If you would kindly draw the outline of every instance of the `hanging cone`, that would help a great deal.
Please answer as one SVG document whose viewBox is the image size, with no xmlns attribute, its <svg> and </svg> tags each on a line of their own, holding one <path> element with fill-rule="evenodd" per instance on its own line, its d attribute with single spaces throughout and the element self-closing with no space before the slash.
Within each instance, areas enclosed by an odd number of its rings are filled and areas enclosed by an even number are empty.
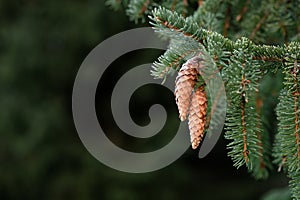
<svg viewBox="0 0 300 200">
<path fill-rule="evenodd" d="M 184 121 L 188 115 L 190 104 L 192 93 L 197 79 L 198 73 L 198 64 L 189 60 L 182 66 L 182 67 L 179 72 L 175 82 L 175 94 L 176 102 L 179 112 L 179 117 L 181 121 Z"/>
<path fill-rule="evenodd" d="M 190 106 L 189 113 L 189 118 L 188 116 L 189 124 L 190 136 L 193 150 L 194 149 L 196 149 L 199 145 L 200 144 L 204 134 L 205 125 L 206 121 L 207 107 L 207 97 L 205 91 L 204 86 L 200 86 L 193 94 Z"/>
</svg>

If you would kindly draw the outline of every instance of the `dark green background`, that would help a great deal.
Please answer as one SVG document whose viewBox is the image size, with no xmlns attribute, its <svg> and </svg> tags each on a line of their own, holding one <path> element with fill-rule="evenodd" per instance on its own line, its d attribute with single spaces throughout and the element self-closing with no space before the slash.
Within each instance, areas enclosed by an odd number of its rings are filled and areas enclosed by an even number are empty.
<svg viewBox="0 0 300 200">
<path fill-rule="evenodd" d="M 154 172 L 142 174 L 131 174 L 120 172 L 105 166 L 91 156 L 80 141 L 72 120 L 71 99 L 73 83 L 78 69 L 85 56 L 99 43 L 110 36 L 138 26 L 129 22 L 124 12 L 114 12 L 104 5 L 104 1 L 88 0 L 1 0 L 0 5 L 0 109 L 0 199 L 106 199 L 110 200 L 137 199 L 190 199 L 213 200 L 250 200 L 257 199 L 271 188 L 279 188 L 287 185 L 287 180 L 281 175 L 275 173 L 266 181 L 256 181 L 243 169 L 236 170 L 227 156 L 226 143 L 222 137 L 212 152 L 204 159 L 198 159 L 197 152 L 190 149 L 178 160 L 166 168 Z M 114 83 L 128 68 L 155 60 L 161 52 L 152 50 L 144 50 L 130 53 L 117 60 L 105 74 L 99 86 L 97 96 L 97 109 L 100 122 L 110 134 L 111 139 L 125 148 L 150 150 L 162 146 L 171 139 L 173 130 L 178 124 L 177 115 L 173 96 L 162 88 L 141 87 L 134 95 L 130 106 L 133 118 L 141 125 L 147 122 L 146 111 L 150 104 L 157 101 L 169 106 L 171 123 L 157 137 L 149 141 L 140 141 L 124 136 L 114 123 L 109 108 L 110 92 Z"/>
</svg>

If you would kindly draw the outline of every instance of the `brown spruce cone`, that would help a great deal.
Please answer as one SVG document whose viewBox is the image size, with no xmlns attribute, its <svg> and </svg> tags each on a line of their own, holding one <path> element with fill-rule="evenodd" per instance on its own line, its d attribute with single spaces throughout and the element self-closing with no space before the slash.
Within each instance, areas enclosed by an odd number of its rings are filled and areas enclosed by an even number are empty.
<svg viewBox="0 0 300 200">
<path fill-rule="evenodd" d="M 188 116 L 189 124 L 190 136 L 193 150 L 194 149 L 196 149 L 199 145 L 203 137 L 205 128 L 207 109 L 207 97 L 205 91 L 204 86 L 201 86 L 194 92 L 192 98 L 189 111 L 189 118 Z"/>
<path fill-rule="evenodd" d="M 175 92 L 176 102 L 179 112 L 179 118 L 183 121 L 185 120 L 188 114 L 191 100 L 192 93 L 197 79 L 198 73 L 198 68 L 197 70 L 198 64 L 194 62 L 192 61 L 194 60 L 189 60 L 185 63 L 184 63 L 178 74 L 176 78 L 175 85 Z"/>
</svg>

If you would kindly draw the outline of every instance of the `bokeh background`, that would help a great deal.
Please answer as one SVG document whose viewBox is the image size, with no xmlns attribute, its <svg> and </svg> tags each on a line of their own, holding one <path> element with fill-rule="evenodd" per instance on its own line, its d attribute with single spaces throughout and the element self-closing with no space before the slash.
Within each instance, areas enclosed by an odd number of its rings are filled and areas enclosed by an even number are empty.
<svg viewBox="0 0 300 200">
<path fill-rule="evenodd" d="M 244 200 L 259 199 L 270 190 L 286 187 L 288 181 L 284 175 L 273 172 L 267 181 L 255 181 L 243 168 L 238 170 L 233 167 L 231 160 L 227 157 L 226 142 L 222 137 L 212 152 L 205 159 L 199 159 L 196 151 L 190 149 L 178 160 L 166 168 L 154 172 L 142 174 L 130 174 L 114 170 L 102 164 L 88 153 L 78 137 L 72 118 L 71 101 L 73 83 L 80 65 L 89 52 L 102 41 L 119 32 L 140 26 L 148 26 L 148 23 L 136 25 L 130 22 L 123 11 L 115 12 L 106 7 L 104 1 L 90 0 L 53 0 L 49 1 L 33 0 L 1 0 L 0 5 L 0 113 L 0 199 L 93 199 L 116 200 L 159 199 Z M 169 115 L 168 123 L 158 135 L 148 140 L 139 140 L 126 136 L 116 125 L 110 111 L 110 94 L 115 83 L 130 67 L 154 61 L 162 52 L 157 50 L 142 50 L 129 53 L 116 60 L 105 73 L 99 84 L 96 101 L 99 120 L 113 142 L 122 147 L 140 152 L 158 148 L 167 143 L 175 135 L 178 122 L 174 98 L 172 92 L 167 92 L 161 87 L 143 86 L 133 95 L 130 108 L 133 119 L 139 124 L 144 125 L 148 123 L 147 110 L 151 104 L 159 102 L 166 106 Z"/>
</svg>

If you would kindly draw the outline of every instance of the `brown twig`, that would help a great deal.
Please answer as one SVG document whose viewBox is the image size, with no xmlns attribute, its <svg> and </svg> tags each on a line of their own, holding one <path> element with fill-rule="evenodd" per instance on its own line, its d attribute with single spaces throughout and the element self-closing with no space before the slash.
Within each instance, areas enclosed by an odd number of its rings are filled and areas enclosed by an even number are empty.
<svg viewBox="0 0 300 200">
<path fill-rule="evenodd" d="M 143 15 L 146 11 L 150 2 L 150 0 L 146 0 L 143 6 L 139 12 L 138 14 L 139 16 Z"/>
<path fill-rule="evenodd" d="M 203 4 L 203 0 L 198 0 L 198 7 L 201 7 Z"/>
<path fill-rule="evenodd" d="M 226 10 L 226 15 L 224 27 L 224 33 L 223 33 L 226 38 L 228 34 L 228 30 L 230 26 L 230 20 L 231 6 L 229 5 Z"/>
<path fill-rule="evenodd" d="M 280 172 L 286 163 L 287 157 L 288 156 L 283 156 L 281 159 L 281 163 L 280 163 L 277 171 Z"/>
<path fill-rule="evenodd" d="M 281 22 L 279 22 L 279 25 L 281 28 L 284 39 L 286 46 L 288 43 L 288 38 L 287 29 L 285 25 Z"/>
<path fill-rule="evenodd" d="M 246 132 L 247 134 L 246 130 L 245 115 L 245 101 L 243 96 L 242 98 L 243 100 L 241 104 L 242 116 L 242 125 L 243 141 L 243 154 L 246 164 L 248 164 L 249 160 L 248 156 L 249 152 L 247 149 L 247 137 Z"/>
<path fill-rule="evenodd" d="M 188 0 L 183 0 L 183 5 L 185 8 L 188 7 Z M 184 17 L 186 16 L 187 12 L 187 10 L 185 9 L 183 9 L 182 14 Z"/>
<path fill-rule="evenodd" d="M 269 61 L 272 62 L 284 62 L 284 59 L 275 57 L 271 57 L 261 56 L 253 56 L 252 59 L 255 60 Z"/>
<path fill-rule="evenodd" d="M 179 28 L 175 26 L 170 24 L 166 21 L 161 20 L 161 19 L 157 17 L 155 18 L 159 21 L 165 26 L 170 29 L 172 29 L 179 32 L 188 37 L 190 37 L 194 39 L 200 43 L 203 44 L 203 41 L 198 39 L 197 37 L 192 35 L 192 34 L 185 32 Z"/>
<path fill-rule="evenodd" d="M 247 133 L 246 129 L 245 114 L 245 105 L 248 101 L 245 96 L 247 95 L 245 94 L 246 88 L 246 84 L 247 80 L 245 80 L 245 76 L 243 74 L 242 77 L 242 86 L 243 90 L 242 94 L 241 109 L 241 117 L 242 123 L 241 121 L 242 126 L 243 140 L 243 153 L 244 159 L 247 165 L 249 161 L 249 160 L 248 156 L 249 152 L 247 148 Z M 245 64 L 243 64 L 243 67 L 245 67 Z"/>
<path fill-rule="evenodd" d="M 175 9 L 176 3 L 177 5 L 177 0 L 173 0 L 171 7 L 171 10 L 174 11 Z"/>
<path fill-rule="evenodd" d="M 250 38 L 252 41 L 258 31 L 266 20 L 268 15 L 268 11 L 267 13 L 266 11 L 264 15 L 261 19 L 256 25 L 249 38 Z"/>
<path fill-rule="evenodd" d="M 250 3 L 250 0 L 247 0 L 240 12 L 238 16 L 237 14 L 236 21 L 238 21 L 238 22 L 242 20 L 243 17 L 247 11 Z"/>
</svg>

